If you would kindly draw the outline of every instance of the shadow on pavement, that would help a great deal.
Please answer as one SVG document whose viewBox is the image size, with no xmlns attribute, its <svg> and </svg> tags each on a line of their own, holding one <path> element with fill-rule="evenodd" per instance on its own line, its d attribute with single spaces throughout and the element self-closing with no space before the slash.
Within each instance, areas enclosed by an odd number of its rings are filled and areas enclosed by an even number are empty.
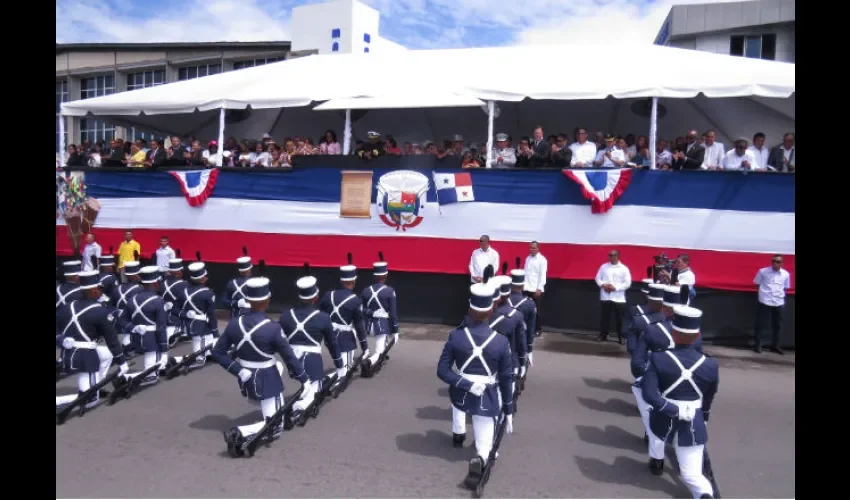
<svg viewBox="0 0 850 500">
<path fill-rule="evenodd" d="M 587 443 L 613 448 L 621 449 L 645 454 L 648 453 L 648 447 L 643 440 L 643 432 L 639 436 L 620 427 L 610 425 L 602 429 L 596 427 L 581 425 L 575 426 L 579 439 Z"/>
<path fill-rule="evenodd" d="M 252 424 L 262 420 L 262 413 L 259 409 L 251 412 L 234 419 L 225 415 L 207 415 L 189 424 L 189 428 L 204 430 L 223 432 L 235 426 L 239 426 Z"/>
<path fill-rule="evenodd" d="M 611 484 L 618 484 L 637 487 L 645 490 L 658 492 L 673 498 L 687 498 L 688 489 L 683 490 L 663 476 L 652 476 L 647 467 L 647 463 L 623 456 L 616 457 L 612 465 L 595 458 L 576 456 L 575 460 L 580 471 L 586 478 L 596 482 Z"/>
<path fill-rule="evenodd" d="M 398 449 L 416 455 L 438 458 L 451 462 L 466 462 L 471 458 L 470 451 L 466 448 L 454 448 L 452 445 L 452 436 L 445 432 L 434 430 L 429 430 L 425 435 L 421 434 L 409 433 L 396 436 L 396 444 Z"/>
<path fill-rule="evenodd" d="M 591 388 L 607 390 L 629 394 L 632 394 L 631 388 L 632 384 L 624 379 L 610 379 L 607 381 L 595 378 L 584 377 L 583 380 L 586 385 Z"/>
<path fill-rule="evenodd" d="M 630 403 L 620 399 L 612 398 L 603 403 L 595 399 L 590 398 L 578 397 L 577 399 L 579 403 L 587 408 L 597 411 L 612 413 L 629 417 L 634 416 L 639 416 L 639 412 L 635 404 Z"/>
<path fill-rule="evenodd" d="M 437 390 L 438 397 L 439 396 L 445 398 L 449 398 L 449 391 L 448 387 L 442 387 Z"/>
<path fill-rule="evenodd" d="M 426 420 L 435 420 L 452 422 L 452 411 L 450 407 L 427 406 L 427 407 L 418 408 L 416 411 L 416 418 Z"/>
</svg>

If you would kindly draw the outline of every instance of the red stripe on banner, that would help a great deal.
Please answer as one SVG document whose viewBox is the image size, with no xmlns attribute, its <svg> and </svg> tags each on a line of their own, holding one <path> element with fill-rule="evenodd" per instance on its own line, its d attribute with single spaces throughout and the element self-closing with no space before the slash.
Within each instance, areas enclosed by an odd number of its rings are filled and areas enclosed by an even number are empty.
<svg viewBox="0 0 850 500">
<path fill-rule="evenodd" d="M 591 200 L 591 207 L 592 213 L 604 213 L 611 209 L 618 198 L 625 192 L 631 181 L 632 173 L 632 169 L 625 169 L 620 171 L 620 176 L 617 184 L 609 197 L 605 200 L 600 200 L 596 194 L 588 190 L 574 172 L 570 170 L 563 170 L 564 175 L 578 184 L 585 199 Z"/>
<path fill-rule="evenodd" d="M 365 269 L 378 259 L 378 251 L 383 252 L 392 270 L 431 273 L 467 274 L 471 252 L 479 246 L 476 239 L 467 240 L 428 238 L 271 234 L 234 231 L 214 231 L 155 229 L 133 229 L 135 241 L 140 243 L 143 258 L 150 258 L 158 247 L 161 236 L 169 236 L 171 248 L 181 249 L 182 255 L 191 256 L 200 250 L 205 261 L 221 263 L 235 262 L 242 254 L 242 246 L 250 247 L 252 258 L 265 260 L 266 264 L 274 266 L 301 267 L 305 261 L 316 267 L 337 267 L 346 264 L 347 253 L 352 252 L 354 265 Z M 666 255 L 688 253 L 697 281 L 697 286 L 725 290 L 756 291 L 753 279 L 757 270 L 770 265 L 771 255 L 765 254 L 665 248 Z M 606 262 L 610 246 L 542 243 L 539 248 L 548 261 L 548 278 L 593 280 L 602 262 Z M 637 282 L 646 277 L 646 268 L 663 249 L 649 247 L 621 245 L 617 247 L 625 264 L 630 267 L 633 280 Z M 494 239 L 493 246 L 499 253 L 501 260 L 513 265 L 517 256 L 524 258 L 528 253 L 528 243 L 514 242 L 500 242 Z M 124 236 L 124 229 L 96 228 L 96 234 L 101 246 L 117 248 Z M 73 253 L 66 226 L 56 226 L 57 255 L 68 256 Z M 795 258 L 787 254 L 784 267 L 791 273 L 793 295 Z"/>
<path fill-rule="evenodd" d="M 171 171 L 169 172 L 177 181 L 185 198 L 186 198 L 190 206 L 197 207 L 202 205 L 211 195 L 216 184 L 219 170 L 214 168 L 210 170 L 209 178 L 204 190 L 197 196 L 191 196 L 186 187 L 183 181 L 177 172 Z"/>
</svg>

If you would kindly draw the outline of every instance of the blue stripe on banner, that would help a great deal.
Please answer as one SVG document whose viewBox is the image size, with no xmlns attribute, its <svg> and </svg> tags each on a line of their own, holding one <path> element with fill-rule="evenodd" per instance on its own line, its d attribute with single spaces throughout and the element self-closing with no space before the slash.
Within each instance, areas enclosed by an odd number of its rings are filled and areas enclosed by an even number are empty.
<svg viewBox="0 0 850 500">
<path fill-rule="evenodd" d="M 795 213 L 795 176 L 765 173 L 717 172 L 668 172 L 639 170 L 633 173 L 630 185 L 614 206 L 628 205 L 763 212 Z M 305 167 L 286 173 L 225 171 L 220 173 L 212 197 L 243 199 L 314 202 L 340 202 L 341 169 Z M 580 186 L 558 171 L 510 170 L 472 171 L 472 182 L 476 201 L 536 205 L 587 205 L 590 211 L 590 202 L 582 197 Z M 86 171 L 88 194 L 96 198 L 152 197 L 183 197 L 179 184 L 168 172 L 108 172 Z M 397 169 L 374 169 L 373 182 L 377 185 L 380 176 Z M 436 202 L 436 194 L 433 185 L 428 194 L 428 202 Z M 439 173 L 453 173 L 459 170 L 439 169 Z M 421 170 L 430 180 L 432 171 Z"/>
</svg>

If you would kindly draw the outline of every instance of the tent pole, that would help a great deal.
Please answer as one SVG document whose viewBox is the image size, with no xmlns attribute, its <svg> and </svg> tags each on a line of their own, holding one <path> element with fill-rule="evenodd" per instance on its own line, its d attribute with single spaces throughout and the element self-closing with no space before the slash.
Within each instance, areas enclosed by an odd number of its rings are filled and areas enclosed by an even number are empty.
<svg viewBox="0 0 850 500">
<path fill-rule="evenodd" d="M 650 169 L 656 169 L 656 152 L 657 130 L 657 114 L 658 98 L 653 96 L 650 118 L 650 135 L 649 139 L 650 159 Z"/>
<path fill-rule="evenodd" d="M 486 163 L 486 168 L 491 168 L 492 158 L 493 143 L 494 125 L 494 100 L 487 100 L 488 114 L 488 131 L 487 140 Z"/>
<path fill-rule="evenodd" d="M 223 154 L 224 140 L 224 134 L 226 118 L 226 109 L 225 104 L 223 101 L 220 108 L 219 121 L 218 146 L 218 153 L 222 159 L 222 165 L 224 164 L 223 160 L 224 160 Z"/>
<path fill-rule="evenodd" d="M 346 109 L 345 114 L 344 140 L 342 155 L 350 155 L 350 147 L 352 131 L 351 114 L 351 109 Z"/>
<path fill-rule="evenodd" d="M 60 111 L 58 127 L 59 125 L 59 166 L 64 168 L 65 162 L 64 153 L 66 148 L 65 139 L 65 125 L 64 120 L 65 116 Z"/>
</svg>

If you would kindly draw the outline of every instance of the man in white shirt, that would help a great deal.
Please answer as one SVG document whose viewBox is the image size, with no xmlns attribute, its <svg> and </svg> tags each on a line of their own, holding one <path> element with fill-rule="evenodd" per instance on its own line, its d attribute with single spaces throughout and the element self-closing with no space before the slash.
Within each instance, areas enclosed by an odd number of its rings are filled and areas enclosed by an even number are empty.
<svg viewBox="0 0 850 500">
<path fill-rule="evenodd" d="M 516 163 L 516 155 L 513 148 L 508 147 L 508 135 L 504 133 L 500 133 L 495 136 L 496 141 L 496 145 L 493 149 L 491 155 L 491 168 L 505 168 L 514 167 Z"/>
<path fill-rule="evenodd" d="M 666 164 L 672 167 L 673 161 L 673 156 L 668 147 L 668 141 L 663 139 L 659 139 L 656 148 L 656 152 L 655 165 L 652 169 L 659 169 Z"/>
<path fill-rule="evenodd" d="M 591 168 L 598 152 L 595 144 L 587 140 L 588 136 L 586 129 L 580 128 L 577 132 L 577 141 L 569 146 L 572 151 L 572 157 L 569 167 L 587 168 Z"/>
<path fill-rule="evenodd" d="M 156 265 L 160 270 L 164 277 L 169 269 L 169 261 L 176 258 L 176 255 L 173 249 L 169 246 L 169 241 L 168 237 L 164 236 L 161 239 L 161 246 L 155 251 L 156 261 Z"/>
<path fill-rule="evenodd" d="M 773 255 L 771 266 L 760 269 L 754 278 L 754 282 L 758 287 L 758 307 L 754 335 L 755 345 L 754 349 L 756 353 L 762 353 L 761 331 L 768 321 L 772 329 L 772 350 L 780 355 L 784 354 L 780 345 L 780 337 L 785 301 L 786 290 L 791 289 L 790 273 L 782 268 L 783 260 L 782 255 Z"/>
<path fill-rule="evenodd" d="M 609 134 L 605 138 L 605 149 L 599 151 L 595 157 L 593 164 L 595 167 L 610 168 L 617 168 L 622 167 L 625 163 L 625 153 L 615 145 L 615 137 Z"/>
<path fill-rule="evenodd" d="M 595 280 L 600 289 L 600 298 L 602 306 L 599 341 L 606 341 L 610 331 L 610 318 L 613 313 L 619 342 L 623 343 L 622 330 L 622 322 L 626 304 L 626 291 L 631 287 L 631 277 L 629 269 L 619 261 L 620 254 L 618 250 L 611 250 L 608 255 L 609 261 L 600 267 Z"/>
<path fill-rule="evenodd" d="M 757 161 L 753 153 L 747 149 L 747 140 L 740 139 L 734 142 L 734 148 L 726 153 L 719 167 L 716 168 L 719 170 L 753 170 L 757 168 Z"/>
<path fill-rule="evenodd" d="M 480 248 L 473 251 L 469 265 L 469 270 L 472 283 L 481 283 L 483 280 L 483 274 L 485 269 L 488 265 L 492 265 L 494 274 L 499 270 L 499 255 L 497 251 L 490 246 L 490 239 L 488 235 L 483 235 L 479 238 Z"/>
<path fill-rule="evenodd" d="M 82 266 L 83 271 L 99 270 L 99 263 L 102 253 L 102 248 L 96 241 L 95 236 L 91 233 L 89 233 L 86 238 L 86 244 L 82 252 Z"/>
<path fill-rule="evenodd" d="M 755 169 L 767 169 L 770 152 L 769 148 L 765 147 L 766 136 L 763 132 L 759 132 L 754 135 L 752 145 L 747 150 L 753 154 L 756 162 L 754 166 Z"/>
<path fill-rule="evenodd" d="M 537 309 L 536 332 L 536 336 L 540 336 L 541 332 L 541 309 L 542 295 L 545 290 L 548 266 L 548 261 L 539 251 L 539 243 L 533 240 L 530 245 L 530 250 L 529 255 L 526 259 L 524 269 L 525 273 L 524 294 L 534 300 Z"/>
<path fill-rule="evenodd" d="M 696 279 L 695 275 L 689 266 L 689 256 L 686 254 L 680 254 L 675 262 L 676 268 L 678 271 L 676 280 L 674 281 L 674 285 L 677 286 L 687 285 L 689 289 L 689 294 L 688 301 L 686 305 L 691 306 L 691 302 L 695 296 L 696 293 L 695 288 Z"/>
<path fill-rule="evenodd" d="M 714 130 L 708 130 L 703 136 L 704 142 L 703 146 L 705 149 L 704 161 L 701 167 L 703 169 L 713 170 L 719 168 L 726 152 L 726 151 L 722 143 L 715 142 L 716 134 Z"/>
</svg>

